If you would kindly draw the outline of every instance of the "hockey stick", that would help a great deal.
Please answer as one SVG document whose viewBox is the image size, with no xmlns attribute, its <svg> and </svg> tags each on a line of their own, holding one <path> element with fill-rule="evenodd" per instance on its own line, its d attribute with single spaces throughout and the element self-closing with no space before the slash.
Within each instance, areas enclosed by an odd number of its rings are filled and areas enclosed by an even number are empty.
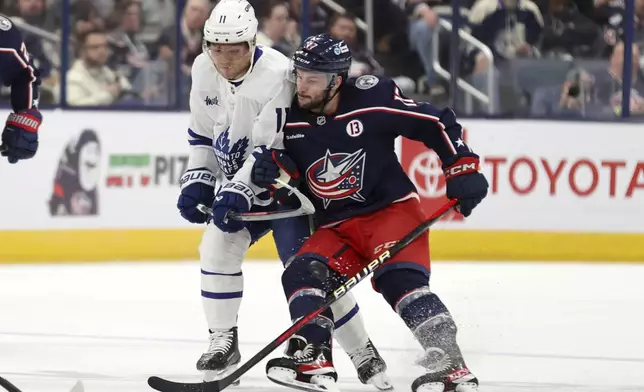
<svg viewBox="0 0 644 392">
<path fill-rule="evenodd" d="M 315 208 L 310 200 L 296 188 L 292 187 L 287 183 L 279 178 L 275 181 L 284 187 L 289 190 L 288 195 L 294 194 L 300 202 L 300 207 L 296 209 L 277 211 L 267 211 L 255 212 L 239 213 L 229 212 L 227 216 L 228 217 L 235 220 L 246 221 L 260 221 L 281 219 L 313 214 L 315 212 Z M 197 207 L 199 211 L 207 215 L 212 216 L 213 212 L 211 208 L 200 203 Z"/>
<path fill-rule="evenodd" d="M 456 205 L 457 200 L 451 200 L 437 210 L 432 216 L 414 229 L 390 248 L 382 252 L 372 261 L 358 273 L 332 292 L 327 298 L 321 307 L 297 321 L 259 352 L 229 375 L 219 380 L 196 383 L 182 383 L 174 382 L 154 376 L 148 379 L 149 386 L 158 391 L 165 392 L 218 392 L 229 386 L 266 357 L 310 321 L 319 315 L 331 305 L 341 298 L 353 287 L 369 275 L 377 268 L 402 250 L 422 234 Z"/>
<path fill-rule="evenodd" d="M 9 381 L 2 377 L 0 377 L 0 386 L 1 386 L 9 392 L 21 392 L 21 390 L 19 389 Z"/>
<path fill-rule="evenodd" d="M 1 386 L 9 392 L 23 392 L 10 382 L 4 378 L 0 376 L 0 386 Z M 82 382 L 79 380 L 73 387 L 70 391 L 71 392 L 84 392 L 84 388 Z"/>
</svg>

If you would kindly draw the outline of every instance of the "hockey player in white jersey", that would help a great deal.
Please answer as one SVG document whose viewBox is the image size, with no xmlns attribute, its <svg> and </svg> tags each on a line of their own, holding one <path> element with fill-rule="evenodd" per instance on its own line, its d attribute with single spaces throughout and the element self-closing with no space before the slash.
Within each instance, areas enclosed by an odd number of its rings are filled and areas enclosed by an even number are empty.
<svg viewBox="0 0 644 392">
<path fill-rule="evenodd" d="M 203 51 L 193 63 L 190 99 L 191 119 L 188 131 L 190 148 L 188 170 L 182 177 L 178 208 L 185 219 L 194 223 L 207 223 L 200 246 L 202 300 L 210 335 L 210 346 L 197 362 L 197 368 L 205 373 L 205 381 L 222 378 L 235 369 L 241 358 L 238 347 L 237 318 L 243 294 L 242 261 L 248 247 L 272 229 L 280 258 L 284 264 L 295 254 L 310 232 L 308 217 L 303 217 L 257 222 L 243 222 L 226 218 L 231 210 L 238 213 L 278 208 L 266 191 L 254 185 L 250 180 L 254 159 L 251 154 L 255 146 L 272 146 L 274 138 L 282 129 L 294 92 L 294 85 L 288 81 L 289 59 L 273 49 L 255 45 L 258 23 L 252 6 L 245 0 L 221 0 L 205 23 Z M 351 358 L 363 383 L 371 383 L 379 389 L 391 389 L 391 384 L 385 374 L 386 366 L 367 335 L 354 298 L 347 295 L 334 309 L 336 338 Z M 286 355 L 294 355 L 306 345 L 306 341 L 296 336 L 289 341 Z M 198 204 L 213 205 L 213 221 L 197 208 Z"/>
</svg>

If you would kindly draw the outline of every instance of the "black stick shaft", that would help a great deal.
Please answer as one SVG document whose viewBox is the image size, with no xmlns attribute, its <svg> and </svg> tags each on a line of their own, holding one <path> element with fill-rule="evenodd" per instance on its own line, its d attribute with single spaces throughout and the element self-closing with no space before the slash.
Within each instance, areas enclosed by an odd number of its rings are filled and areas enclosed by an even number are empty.
<svg viewBox="0 0 644 392">
<path fill-rule="evenodd" d="M 0 378 L 0 386 L 1 386 L 9 392 L 21 392 L 21 390 L 17 388 L 17 387 L 7 380 L 1 377 Z"/>
</svg>

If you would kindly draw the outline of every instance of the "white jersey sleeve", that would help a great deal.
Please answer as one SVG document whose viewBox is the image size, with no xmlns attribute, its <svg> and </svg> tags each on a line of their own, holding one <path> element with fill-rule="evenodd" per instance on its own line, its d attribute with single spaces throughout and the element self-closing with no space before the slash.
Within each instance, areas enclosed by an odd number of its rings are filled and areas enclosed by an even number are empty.
<svg viewBox="0 0 644 392">
<path fill-rule="evenodd" d="M 188 169 L 205 167 L 218 177 L 220 169 L 213 148 L 213 140 L 215 124 L 223 109 L 219 106 L 219 86 L 216 78 L 210 78 L 212 65 L 207 57 L 201 53 L 194 61 L 191 72 L 192 82 L 189 101 L 191 114 L 188 132 L 188 140 L 190 147 Z"/>
</svg>

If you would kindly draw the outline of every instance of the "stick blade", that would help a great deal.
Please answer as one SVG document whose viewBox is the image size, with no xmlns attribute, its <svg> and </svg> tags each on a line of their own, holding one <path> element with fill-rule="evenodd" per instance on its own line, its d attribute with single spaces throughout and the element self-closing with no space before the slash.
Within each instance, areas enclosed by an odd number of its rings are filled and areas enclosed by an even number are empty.
<svg viewBox="0 0 644 392">
<path fill-rule="evenodd" d="M 182 383 L 170 381 L 156 376 L 153 376 L 148 379 L 148 385 L 155 390 L 162 392 L 218 392 L 222 389 L 219 381 L 204 382 L 196 383 Z"/>
</svg>

